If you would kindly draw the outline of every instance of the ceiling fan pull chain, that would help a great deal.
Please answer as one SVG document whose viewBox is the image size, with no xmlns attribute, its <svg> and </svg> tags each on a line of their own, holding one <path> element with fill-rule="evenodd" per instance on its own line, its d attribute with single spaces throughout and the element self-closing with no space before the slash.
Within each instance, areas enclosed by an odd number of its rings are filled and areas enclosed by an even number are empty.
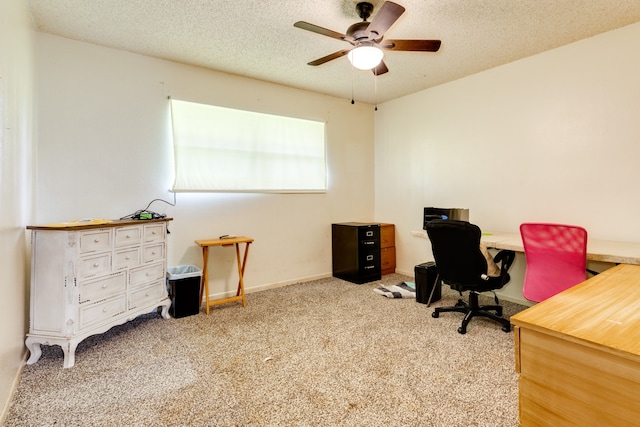
<svg viewBox="0 0 640 427">
<path fill-rule="evenodd" d="M 352 105 L 355 104 L 354 97 L 354 68 L 355 67 L 351 66 L 351 84 L 352 88 L 351 92 L 351 103 Z"/>
<path fill-rule="evenodd" d="M 378 75 L 377 77 L 377 73 L 374 69 L 374 111 L 376 111 L 378 110 L 377 103 L 377 81 Z"/>
</svg>

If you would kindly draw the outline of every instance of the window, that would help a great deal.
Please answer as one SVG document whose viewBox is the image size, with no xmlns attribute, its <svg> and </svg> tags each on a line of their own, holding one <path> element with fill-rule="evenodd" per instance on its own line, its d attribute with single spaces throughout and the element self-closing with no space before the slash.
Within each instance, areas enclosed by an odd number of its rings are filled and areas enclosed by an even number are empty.
<svg viewBox="0 0 640 427">
<path fill-rule="evenodd" d="M 172 191 L 244 191 L 267 192 L 321 192 L 326 191 L 325 122 L 320 122 L 232 109 L 171 99 L 171 110 L 174 145 L 174 164 L 175 180 Z"/>
</svg>

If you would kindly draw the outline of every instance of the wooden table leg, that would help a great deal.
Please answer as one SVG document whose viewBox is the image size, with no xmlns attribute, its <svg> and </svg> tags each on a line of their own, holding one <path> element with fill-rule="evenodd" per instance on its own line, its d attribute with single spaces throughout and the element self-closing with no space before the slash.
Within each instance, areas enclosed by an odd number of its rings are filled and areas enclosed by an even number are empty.
<svg viewBox="0 0 640 427">
<path fill-rule="evenodd" d="M 245 248 L 244 253 L 241 270 L 242 273 L 241 278 L 242 276 L 243 278 L 245 269 L 248 252 L 249 247 L 249 243 L 245 243 Z M 241 288 L 240 285 L 241 285 L 240 280 L 239 280 L 236 297 L 240 295 Z"/>
<path fill-rule="evenodd" d="M 246 263 L 247 255 L 248 253 L 249 243 L 245 243 L 245 247 L 243 259 L 241 262 L 239 244 L 237 243 L 235 244 L 236 250 L 236 255 L 238 268 L 239 280 L 238 288 L 236 296 L 241 296 L 242 303 L 243 307 L 246 307 L 246 299 L 244 290 L 244 286 L 243 275 Z"/>
<path fill-rule="evenodd" d="M 207 269 L 208 261 L 208 246 L 203 246 L 203 273 L 202 280 L 205 283 L 201 284 L 200 297 L 200 305 L 202 301 L 202 294 L 204 289 L 205 297 L 205 310 L 206 314 L 209 314 L 209 298 L 208 277 L 208 273 Z"/>
</svg>

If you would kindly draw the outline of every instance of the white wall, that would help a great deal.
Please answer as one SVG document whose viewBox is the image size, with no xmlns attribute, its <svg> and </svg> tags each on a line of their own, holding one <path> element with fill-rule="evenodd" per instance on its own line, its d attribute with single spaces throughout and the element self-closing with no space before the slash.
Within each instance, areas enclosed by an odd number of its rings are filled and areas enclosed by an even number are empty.
<svg viewBox="0 0 640 427">
<path fill-rule="evenodd" d="M 193 240 L 211 238 L 224 234 L 248 235 L 256 239 L 249 252 L 245 281 L 248 290 L 331 275 L 331 222 L 373 220 L 373 106 L 365 104 L 351 105 L 349 101 L 151 58 L 40 33 L 37 37 L 37 67 L 39 134 L 36 220 L 39 224 L 81 218 L 118 218 L 143 208 L 154 198 L 173 200 L 168 190 L 172 182 L 171 143 L 169 132 L 169 106 L 167 97 L 304 118 L 326 120 L 330 189 L 326 194 L 177 194 L 177 207 L 157 202 L 149 208 L 175 218 L 170 225 L 169 266 L 188 264 L 202 266 L 201 252 Z M 235 291 L 237 280 L 234 250 L 214 247 L 210 252 L 210 288 L 213 295 Z"/>
<path fill-rule="evenodd" d="M 5 415 L 10 396 L 17 380 L 25 352 L 24 342 L 28 321 L 28 285 L 27 238 L 25 227 L 31 219 L 31 202 L 33 194 L 32 166 L 33 160 L 32 140 L 33 136 L 32 104 L 33 52 L 31 22 L 26 3 L 12 0 L 0 0 L 0 294 L 2 298 L 2 308 L 0 312 L 0 399 L 0 425 Z"/>
<path fill-rule="evenodd" d="M 376 219 L 397 223 L 398 270 L 412 275 L 414 265 L 432 258 L 429 241 L 410 235 L 410 230 L 421 230 L 422 207 L 429 206 L 470 208 L 470 220 L 485 230 L 518 232 L 519 224 L 526 221 L 544 221 L 577 224 L 586 227 L 593 238 L 628 241 L 640 241 L 640 223 L 636 219 L 640 206 L 638 192 L 640 173 L 640 24 L 636 24 L 383 104 L 377 110 L 375 125 Z M 524 258 L 519 256 L 516 276 L 510 288 L 521 287 Z"/>
</svg>

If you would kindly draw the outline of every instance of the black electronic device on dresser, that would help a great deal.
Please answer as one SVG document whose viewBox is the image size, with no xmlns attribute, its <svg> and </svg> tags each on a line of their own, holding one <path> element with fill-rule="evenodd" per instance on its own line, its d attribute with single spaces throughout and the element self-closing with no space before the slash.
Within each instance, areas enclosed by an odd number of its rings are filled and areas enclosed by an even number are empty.
<svg viewBox="0 0 640 427">
<path fill-rule="evenodd" d="M 358 284 L 369 282 L 381 279 L 380 223 L 347 222 L 332 224 L 332 262 L 333 276 L 345 280 Z"/>
</svg>

